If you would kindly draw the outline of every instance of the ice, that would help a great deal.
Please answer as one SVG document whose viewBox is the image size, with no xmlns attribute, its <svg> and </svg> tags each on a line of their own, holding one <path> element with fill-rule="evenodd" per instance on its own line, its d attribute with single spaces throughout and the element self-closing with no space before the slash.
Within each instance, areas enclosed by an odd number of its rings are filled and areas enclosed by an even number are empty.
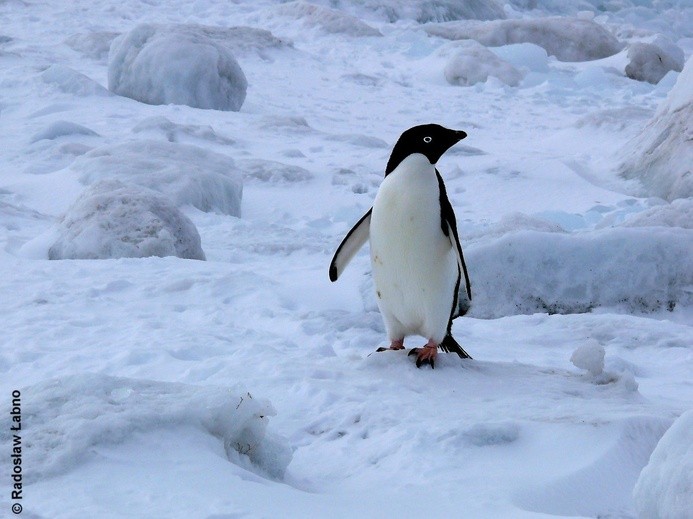
<svg viewBox="0 0 693 519">
<path fill-rule="evenodd" d="M 244 73 L 235 58 L 228 50 L 194 26 L 164 26 L 141 24 L 128 33 L 119 37 L 112 43 L 109 55 L 108 82 L 110 91 L 149 104 L 180 104 L 198 108 L 239 111 L 245 99 L 248 83 Z"/>
<path fill-rule="evenodd" d="M 644 519 L 684 519 L 689 517 L 693 506 L 693 410 L 688 410 L 675 421 L 661 439 L 652 453 L 648 463 L 642 471 L 634 488 L 634 498 L 638 516 Z"/>
<path fill-rule="evenodd" d="M 98 83 L 85 75 L 63 65 L 53 64 L 40 74 L 43 82 L 55 85 L 62 92 L 76 96 L 108 96 L 112 95 L 110 92 Z"/>
<path fill-rule="evenodd" d="M 114 145 L 108 145 L 95 149 L 80 157 L 70 166 L 70 170 L 76 173 L 82 183 L 88 185 L 100 180 L 113 178 L 121 181 L 146 187 L 167 195 L 178 206 L 191 205 L 205 212 L 214 211 L 240 217 L 243 187 L 241 178 L 231 158 L 196 146 L 146 140 L 140 140 Z"/>
<path fill-rule="evenodd" d="M 519 43 L 495 47 L 491 49 L 497 56 L 518 68 L 525 68 L 533 72 L 543 73 L 548 72 L 548 56 L 546 50 L 541 46 L 530 43 Z"/>
<path fill-rule="evenodd" d="M 693 120 L 693 59 L 689 58 L 684 68 L 666 99 L 660 106 L 654 116 L 636 137 L 626 144 L 621 152 L 624 159 L 619 168 L 619 173 L 626 178 L 639 180 L 645 193 L 671 201 L 677 198 L 688 198 L 693 196 Z"/>
<path fill-rule="evenodd" d="M 533 19 L 515 20 L 496 20 L 484 22 L 462 21 L 426 25 L 425 30 L 431 35 L 454 40 L 473 39 L 486 46 L 494 47 L 520 43 L 531 43 L 544 48 L 550 56 L 555 56 L 558 60 L 577 62 L 594 60 L 614 55 L 621 50 L 622 44 L 602 26 L 593 21 L 573 18 L 554 17 L 537 20 Z"/>
<path fill-rule="evenodd" d="M 664 203 L 630 216 L 623 222 L 622 226 L 633 227 L 657 226 L 666 227 L 679 227 L 693 230 L 693 199 L 689 198 L 673 200 L 671 203 Z"/>
<path fill-rule="evenodd" d="M 656 84 L 670 71 L 680 72 L 683 68 L 685 61 L 683 50 L 665 38 L 658 37 L 652 43 L 642 42 L 637 42 L 631 45 L 628 50 L 628 56 L 629 62 L 625 69 L 625 73 L 629 78 Z"/>
<path fill-rule="evenodd" d="M 121 444 L 142 433 L 192 428 L 212 437 L 223 446 L 229 461 L 268 477 L 281 479 L 291 459 L 291 450 L 286 441 L 267 431 L 269 418 L 277 413 L 268 400 L 255 397 L 240 387 L 207 387 L 92 374 L 78 374 L 57 378 L 22 388 L 22 414 L 32 418 L 24 423 L 20 434 L 31 441 L 26 443 L 22 461 L 32 469 L 26 471 L 26 483 L 32 483 L 62 474 L 98 456 L 97 451 L 99 447 Z M 10 434 L 9 412 L 5 412 L 1 422 L 3 426 L 0 438 L 6 444 Z M 7 455 L 0 463 L 7 472 L 10 459 Z M 203 444 L 198 449 L 207 449 Z"/>
<path fill-rule="evenodd" d="M 116 180 L 105 180 L 94 183 L 86 190 L 61 219 L 56 228 L 48 232 L 58 237 L 48 250 L 48 259 L 102 259 L 130 257 L 135 258 L 154 256 L 175 256 L 186 259 L 204 260 L 205 256 L 202 250 L 200 236 L 192 221 L 183 214 L 165 196 L 146 188 L 124 184 Z"/>
<path fill-rule="evenodd" d="M 517 86 L 523 78 L 523 74 L 509 63 L 499 58 L 492 52 L 474 40 L 470 40 L 460 45 L 460 49 L 448 62 L 444 70 L 446 80 L 453 85 L 470 86 L 480 82 L 484 82 L 491 76 L 510 86 Z"/>
<path fill-rule="evenodd" d="M 97 60 L 103 60 L 107 59 L 110 47 L 112 42 L 120 33 L 109 31 L 94 31 L 90 32 L 73 34 L 65 40 L 65 44 L 74 50 L 89 58 Z"/>
</svg>

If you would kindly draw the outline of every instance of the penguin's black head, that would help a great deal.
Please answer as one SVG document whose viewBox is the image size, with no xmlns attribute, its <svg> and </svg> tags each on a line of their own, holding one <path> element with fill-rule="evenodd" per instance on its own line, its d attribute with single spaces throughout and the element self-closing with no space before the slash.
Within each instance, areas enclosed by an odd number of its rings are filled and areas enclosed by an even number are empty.
<svg viewBox="0 0 693 519">
<path fill-rule="evenodd" d="M 420 153 L 426 156 L 432 164 L 435 164 L 446 151 L 455 144 L 466 137 L 467 135 L 464 131 L 452 130 L 436 124 L 428 124 L 413 127 L 405 131 L 400 137 L 394 147 L 386 168 L 385 176 L 391 172 L 408 156 L 415 153 Z"/>
</svg>

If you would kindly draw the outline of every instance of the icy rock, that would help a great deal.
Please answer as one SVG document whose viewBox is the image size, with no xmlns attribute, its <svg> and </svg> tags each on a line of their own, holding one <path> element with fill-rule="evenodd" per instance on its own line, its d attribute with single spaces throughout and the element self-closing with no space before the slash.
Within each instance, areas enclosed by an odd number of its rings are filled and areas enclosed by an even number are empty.
<svg viewBox="0 0 693 519">
<path fill-rule="evenodd" d="M 274 7 L 274 12 L 279 15 L 296 19 L 302 21 L 304 26 L 309 27 L 316 27 L 327 33 L 340 34 L 357 37 L 382 36 L 380 31 L 357 18 L 341 11 L 317 5 L 302 1 L 296 1 Z"/>
<path fill-rule="evenodd" d="M 78 173 L 80 182 L 89 185 L 99 180 L 113 178 L 124 182 L 143 186 L 165 194 L 178 206 L 191 205 L 205 212 L 217 212 L 240 217 L 243 186 L 242 179 L 230 157 L 190 145 L 145 140 L 97 148 L 77 159 L 69 168 Z"/>
<path fill-rule="evenodd" d="M 241 67 L 228 49 L 207 35 L 199 27 L 186 25 L 176 26 L 165 26 L 142 24 L 126 34 L 118 37 L 111 46 L 109 55 L 108 78 L 109 90 L 117 94 L 150 104 L 180 104 L 198 108 L 232 111 L 239 111 L 245 99 L 248 84 Z"/>
<path fill-rule="evenodd" d="M 632 79 L 656 84 L 670 71 L 680 72 L 683 68 L 685 62 L 685 58 L 683 50 L 665 38 L 659 37 L 653 43 L 637 42 L 631 45 L 627 55 L 629 62 L 625 68 L 626 76 Z"/>
<path fill-rule="evenodd" d="M 603 373 L 604 365 L 605 350 L 598 342 L 593 340 L 577 348 L 571 356 L 570 360 L 573 365 L 580 369 L 583 369 L 587 371 L 595 377 Z"/>
<path fill-rule="evenodd" d="M 55 121 L 43 130 L 35 134 L 31 137 L 30 142 L 33 143 L 42 140 L 53 140 L 62 136 L 75 135 L 98 136 L 98 134 L 92 130 L 76 123 L 65 121 Z"/>
<path fill-rule="evenodd" d="M 633 215 L 626 219 L 621 225 L 625 227 L 678 227 L 688 229 L 693 229 L 693 198 L 686 198 L 684 199 L 677 199 L 668 204 L 659 205 Z"/>
<path fill-rule="evenodd" d="M 641 472 L 633 492 L 636 509 L 640 518 L 645 519 L 689 519 L 693 508 L 693 409 L 682 414 L 662 437 L 652 453 L 648 463 Z"/>
<path fill-rule="evenodd" d="M 164 196 L 154 191 L 137 186 L 127 185 L 115 180 L 104 180 L 89 187 L 68 210 L 53 232 L 57 235 L 57 239 L 49 249 L 48 256 L 50 260 L 71 259 L 89 259 L 130 258 L 175 256 L 186 259 L 204 260 L 205 256 L 201 248 L 201 240 L 198 232 L 191 220 L 184 215 Z"/>
<path fill-rule="evenodd" d="M 480 82 L 485 82 L 490 75 L 510 86 L 517 86 L 523 78 L 523 74 L 509 63 L 499 58 L 494 53 L 475 41 L 469 40 L 461 44 L 460 49 L 448 62 L 444 70 L 445 78 L 451 85 L 470 86 Z"/>
<path fill-rule="evenodd" d="M 285 440 L 266 431 L 269 417 L 276 414 L 270 402 L 253 396 L 243 389 L 190 385 L 113 377 L 94 374 L 79 374 L 46 381 L 22 389 L 22 413 L 29 419 L 22 423 L 22 432 L 30 441 L 25 444 L 23 462 L 32 469 L 25 474 L 25 482 L 29 483 L 65 473 L 95 456 L 94 451 L 98 446 L 122 444 L 137 434 L 181 427 L 191 427 L 211 436 L 223 444 L 230 461 L 264 476 L 281 479 L 292 457 L 292 451 Z M 2 412 L 0 439 L 6 445 L 10 440 L 9 412 Z M 0 460 L 0 466 L 5 473 L 9 470 L 9 455 Z"/>
<path fill-rule="evenodd" d="M 589 20 L 559 17 L 547 17 L 549 18 L 529 19 L 495 20 L 486 22 L 464 21 L 433 24 L 424 27 L 428 34 L 454 40 L 473 39 L 486 46 L 495 47 L 519 43 L 532 43 L 542 47 L 551 55 L 562 61 L 580 62 L 604 58 L 615 54 L 621 50 L 622 44 L 603 27 L 597 23 Z"/>
<path fill-rule="evenodd" d="M 639 134 L 625 145 L 621 153 L 624 158 L 619 170 L 620 175 L 628 179 L 637 179 L 641 182 L 645 194 L 662 198 L 669 201 L 679 198 L 693 198 L 693 59 L 689 58 L 672 89 L 653 117 Z"/>
<path fill-rule="evenodd" d="M 92 79 L 66 66 L 54 64 L 47 68 L 41 75 L 42 80 L 46 83 L 53 84 L 64 93 L 82 97 L 95 95 L 102 96 L 108 96 L 112 95 L 108 90 Z"/>
<path fill-rule="evenodd" d="M 112 41 L 120 34 L 115 32 L 101 31 L 96 32 L 80 33 L 72 35 L 65 40 L 65 44 L 74 50 L 91 59 L 102 59 L 107 58 Z"/>
</svg>

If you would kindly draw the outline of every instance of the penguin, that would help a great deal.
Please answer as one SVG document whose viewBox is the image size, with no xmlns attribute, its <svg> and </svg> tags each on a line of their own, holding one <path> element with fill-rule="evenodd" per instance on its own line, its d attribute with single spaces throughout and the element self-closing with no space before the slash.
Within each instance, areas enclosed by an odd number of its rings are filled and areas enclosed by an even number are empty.
<svg viewBox="0 0 693 519">
<path fill-rule="evenodd" d="M 458 308 L 458 292 L 463 275 L 468 299 L 472 300 L 471 285 L 458 234 L 455 213 L 448 198 L 444 182 L 435 164 L 448 149 L 467 136 L 464 131 L 452 130 L 436 124 L 413 126 L 401 134 L 395 145 L 386 166 L 385 175 L 370 209 L 347 234 L 337 249 L 329 267 L 330 281 L 335 282 L 362 246 L 369 240 L 372 272 L 378 305 L 390 342 L 389 348 L 382 347 L 375 351 L 403 350 L 405 336 L 422 335 L 428 342 L 422 347 L 412 349 L 408 355 L 416 355 L 417 368 L 427 364 L 434 368 L 438 349 L 455 353 L 462 358 L 472 358 L 451 335 L 452 320 L 460 315 Z"/>
</svg>

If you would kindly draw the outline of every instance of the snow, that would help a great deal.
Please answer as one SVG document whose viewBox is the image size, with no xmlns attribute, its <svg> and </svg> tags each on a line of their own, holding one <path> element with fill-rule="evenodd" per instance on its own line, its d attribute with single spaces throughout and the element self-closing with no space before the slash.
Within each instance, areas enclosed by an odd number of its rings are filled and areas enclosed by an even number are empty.
<svg viewBox="0 0 693 519">
<path fill-rule="evenodd" d="M 495 54 L 476 42 L 472 40 L 460 45 L 460 49 L 450 60 L 445 67 L 444 72 L 446 80 L 453 85 L 470 86 L 480 82 L 484 82 L 491 76 L 510 86 L 517 86 L 523 78 L 523 74 L 509 63 L 499 58 Z"/>
<path fill-rule="evenodd" d="M 658 518 L 685 519 L 693 509 L 693 410 L 689 410 L 680 416 L 671 426 L 660 440 L 652 454 L 648 463 L 642 471 L 634 489 L 634 497 L 639 517 L 645 519 Z"/>
<path fill-rule="evenodd" d="M 168 27 L 141 24 L 125 35 L 118 37 L 110 46 L 108 75 L 109 91 L 149 104 L 182 104 L 197 108 L 239 111 L 245 99 L 248 82 L 240 66 L 233 55 L 225 48 L 194 27 L 185 25 Z"/>
<path fill-rule="evenodd" d="M 628 56 L 629 62 L 625 69 L 625 73 L 629 78 L 656 84 L 670 71 L 680 72 L 684 64 L 684 55 L 683 50 L 668 40 L 662 37 L 655 39 L 653 43 L 641 42 L 637 42 L 631 45 L 628 50 Z"/>
<path fill-rule="evenodd" d="M 165 194 L 178 206 L 191 205 L 205 212 L 213 211 L 235 216 L 240 216 L 243 187 L 242 179 L 230 157 L 191 145 L 141 139 L 136 141 L 99 147 L 81 156 L 70 166 L 70 170 L 78 175 L 81 184 L 89 185 L 100 180 L 116 178 L 124 182 L 139 185 Z"/>
<path fill-rule="evenodd" d="M 669 71 L 656 85 L 627 78 L 628 47 L 668 40 L 691 62 L 693 9 L 684 1 L 543 0 L 498 2 L 346 0 L 212 2 L 208 0 L 0 2 L 0 316 L 0 518 L 10 514 L 10 394 L 21 392 L 24 517 L 44 518 L 417 517 L 524 518 L 553 517 L 637 517 L 653 501 L 674 507 L 676 482 L 690 472 L 682 457 L 690 424 L 693 333 L 692 200 L 689 179 L 690 68 Z M 464 130 L 469 136 L 443 156 L 437 165 L 455 210 L 474 295 L 466 315 L 453 321 L 453 334 L 474 360 L 440 353 L 435 369 L 417 369 L 405 352 L 374 352 L 388 342 L 371 283 L 368 247 L 358 253 L 337 283 L 329 282 L 327 266 L 342 237 L 373 204 L 391 148 L 403 130 L 429 121 Z M 183 104 L 148 104 L 108 92 L 108 49 L 143 23 L 183 42 L 202 41 L 235 57 L 249 84 L 240 111 L 202 109 Z M 206 262 L 166 256 L 47 260 L 65 215 L 83 195 L 106 187 L 127 194 L 122 200 L 166 200 L 172 213 L 185 216 L 197 230 Z M 537 27 L 536 36 L 482 46 L 524 75 L 515 87 L 493 77 L 465 88 L 447 83 L 444 67 L 470 41 L 430 36 L 428 30 L 447 19 L 452 27 L 479 27 L 503 37 L 512 27 Z M 589 22 L 578 57 L 591 61 L 559 61 L 551 45 L 568 50 L 577 21 Z M 106 223 L 136 237 L 147 216 L 117 220 L 109 215 Z M 186 44 L 185 63 L 203 63 L 207 51 Z M 666 468 L 652 452 L 672 425 L 660 446 L 667 450 Z M 421 346 L 426 338 L 410 337 L 405 347 Z"/>
<path fill-rule="evenodd" d="M 639 179 L 644 193 L 671 201 L 678 198 L 689 198 L 693 196 L 693 138 L 693 60 L 689 58 L 683 70 L 678 77 L 676 83 L 651 119 L 638 135 L 633 138 L 622 150 L 623 161 L 619 168 L 620 174 L 627 178 Z"/>
<path fill-rule="evenodd" d="M 473 39 L 486 46 L 500 46 L 521 43 L 532 43 L 542 47 L 551 55 L 562 61 L 589 61 L 607 57 L 615 54 L 621 50 L 622 44 L 602 26 L 590 20 L 562 17 L 550 17 L 552 18 L 530 19 L 496 20 L 484 22 L 463 21 L 428 25 L 424 28 L 428 34 L 454 40 Z"/>
<path fill-rule="evenodd" d="M 49 234 L 57 235 L 57 239 L 48 250 L 48 259 L 101 259 L 129 257 L 133 258 L 155 256 L 175 256 L 186 259 L 205 260 L 201 246 L 199 233 L 190 219 L 183 215 L 168 198 L 146 188 L 126 185 L 116 180 L 103 180 L 90 185 L 62 218 L 55 229 L 50 230 Z"/>
</svg>

